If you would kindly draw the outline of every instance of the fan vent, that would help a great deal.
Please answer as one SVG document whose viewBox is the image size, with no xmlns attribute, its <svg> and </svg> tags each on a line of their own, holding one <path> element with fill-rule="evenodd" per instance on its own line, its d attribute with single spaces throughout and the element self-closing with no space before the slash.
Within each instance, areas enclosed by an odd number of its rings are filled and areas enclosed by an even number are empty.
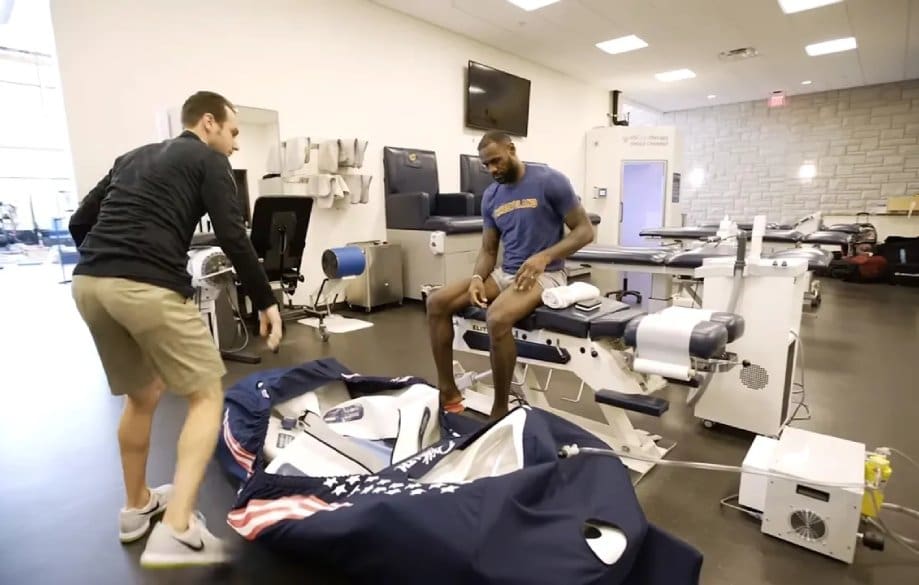
<svg viewBox="0 0 919 585">
<path fill-rule="evenodd" d="M 769 376 L 767 370 L 761 366 L 754 364 L 742 368 L 740 374 L 740 379 L 744 386 L 750 389 L 759 390 L 765 389 L 769 382 Z"/>
<path fill-rule="evenodd" d="M 794 532 L 803 539 L 809 542 L 821 541 L 825 538 L 827 531 L 827 527 L 825 521 L 815 513 L 809 510 L 797 510 L 791 513 L 789 520 L 790 525 Z"/>
<path fill-rule="evenodd" d="M 719 52 L 719 59 L 723 61 L 736 61 L 743 60 L 759 56 L 757 49 L 750 47 L 743 47 Z"/>
</svg>

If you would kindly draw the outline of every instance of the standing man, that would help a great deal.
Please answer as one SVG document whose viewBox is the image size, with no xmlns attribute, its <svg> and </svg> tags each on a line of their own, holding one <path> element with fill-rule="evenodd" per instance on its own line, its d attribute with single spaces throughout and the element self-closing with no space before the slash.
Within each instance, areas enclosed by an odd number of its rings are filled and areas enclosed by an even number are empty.
<svg viewBox="0 0 919 585">
<path fill-rule="evenodd" d="M 92 336 L 113 394 L 127 397 L 118 433 L 127 503 L 120 513 L 120 539 L 124 544 L 141 538 L 149 531 L 151 517 L 165 510 L 163 520 L 154 527 L 140 560 L 144 567 L 223 563 L 228 559 L 224 544 L 208 531 L 196 509 L 197 495 L 218 437 L 223 399 L 222 377 L 227 370 L 192 298 L 193 292 L 186 259 L 194 229 L 204 213 L 208 213 L 219 243 L 247 289 L 260 316 L 260 332 L 274 352 L 282 336 L 282 324 L 276 300 L 246 232 L 228 157 L 235 151 L 239 131 L 234 106 L 221 95 L 201 91 L 189 97 L 182 107 L 183 134 L 175 138 L 137 148 L 117 158 L 111 170 L 83 200 L 68 225 L 81 254 L 74 271 L 72 290 L 76 305 Z M 145 479 L 152 418 L 162 392 L 166 388 L 188 400 L 188 413 L 179 439 L 174 484 L 149 489 Z"/>
<path fill-rule="evenodd" d="M 487 308 L 487 325 L 491 343 L 492 376 L 495 390 L 491 418 L 496 420 L 507 413 L 510 388 L 517 356 L 512 331 L 514 324 L 540 306 L 543 289 L 565 285 L 564 259 L 592 241 L 594 233 L 588 216 L 566 176 L 548 167 L 524 164 L 518 159 L 515 147 L 508 134 L 489 131 L 478 144 L 479 157 L 496 181 L 485 190 L 482 203 L 484 224 L 482 245 L 471 277 L 447 285 L 430 296 L 427 302 L 429 330 L 442 404 L 446 410 L 460 410 L 462 397 L 453 378 L 453 314 L 472 304 Z M 496 269 L 499 242 L 504 245 L 503 266 Z M 571 230 L 564 235 L 565 225 Z"/>
</svg>

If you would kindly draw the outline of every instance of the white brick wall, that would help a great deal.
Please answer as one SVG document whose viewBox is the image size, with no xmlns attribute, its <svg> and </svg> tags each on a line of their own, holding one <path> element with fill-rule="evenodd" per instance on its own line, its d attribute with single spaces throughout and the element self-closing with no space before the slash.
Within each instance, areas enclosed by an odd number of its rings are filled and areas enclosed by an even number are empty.
<svg viewBox="0 0 919 585">
<path fill-rule="evenodd" d="M 750 220 L 754 214 L 765 213 L 769 221 L 792 220 L 815 211 L 834 212 L 862 211 L 886 205 L 886 197 L 919 192 L 919 79 L 911 81 L 789 97 L 785 108 L 768 108 L 764 100 L 663 114 L 663 123 L 676 125 L 684 139 L 684 177 L 689 177 L 694 169 L 703 169 L 704 179 L 698 188 L 685 180 L 683 211 L 689 224 L 720 219 L 726 213 L 737 219 Z M 815 164 L 818 176 L 804 181 L 798 175 L 801 164 Z"/>
</svg>

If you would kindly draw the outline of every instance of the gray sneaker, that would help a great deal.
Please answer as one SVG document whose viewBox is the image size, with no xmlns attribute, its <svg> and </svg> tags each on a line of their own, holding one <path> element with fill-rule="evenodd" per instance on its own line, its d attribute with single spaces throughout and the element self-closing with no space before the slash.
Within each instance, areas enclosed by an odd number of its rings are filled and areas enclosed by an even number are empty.
<svg viewBox="0 0 919 585">
<path fill-rule="evenodd" d="M 141 566 L 147 568 L 168 568 L 198 565 L 224 564 L 231 560 L 226 544 L 207 530 L 203 515 L 198 513 L 190 519 L 188 531 L 178 535 L 167 523 L 159 522 L 154 526 L 140 559 Z"/>
<path fill-rule="evenodd" d="M 168 484 L 150 489 L 150 500 L 146 507 L 129 509 L 122 508 L 120 512 L 120 528 L 119 537 L 121 542 L 125 544 L 133 542 L 142 538 L 150 528 L 152 518 L 165 510 L 172 493 L 172 484 Z"/>
</svg>

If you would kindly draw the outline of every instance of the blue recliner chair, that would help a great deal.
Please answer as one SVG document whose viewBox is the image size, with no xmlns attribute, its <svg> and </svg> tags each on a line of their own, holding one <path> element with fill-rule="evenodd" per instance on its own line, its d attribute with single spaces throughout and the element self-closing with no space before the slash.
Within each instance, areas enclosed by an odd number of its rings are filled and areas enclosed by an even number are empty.
<svg viewBox="0 0 919 585">
<path fill-rule="evenodd" d="M 449 234 L 482 231 L 481 213 L 475 213 L 475 196 L 470 192 L 440 193 L 436 156 L 434 151 L 386 146 L 384 150 L 384 188 L 387 229 L 441 231 Z"/>
</svg>

